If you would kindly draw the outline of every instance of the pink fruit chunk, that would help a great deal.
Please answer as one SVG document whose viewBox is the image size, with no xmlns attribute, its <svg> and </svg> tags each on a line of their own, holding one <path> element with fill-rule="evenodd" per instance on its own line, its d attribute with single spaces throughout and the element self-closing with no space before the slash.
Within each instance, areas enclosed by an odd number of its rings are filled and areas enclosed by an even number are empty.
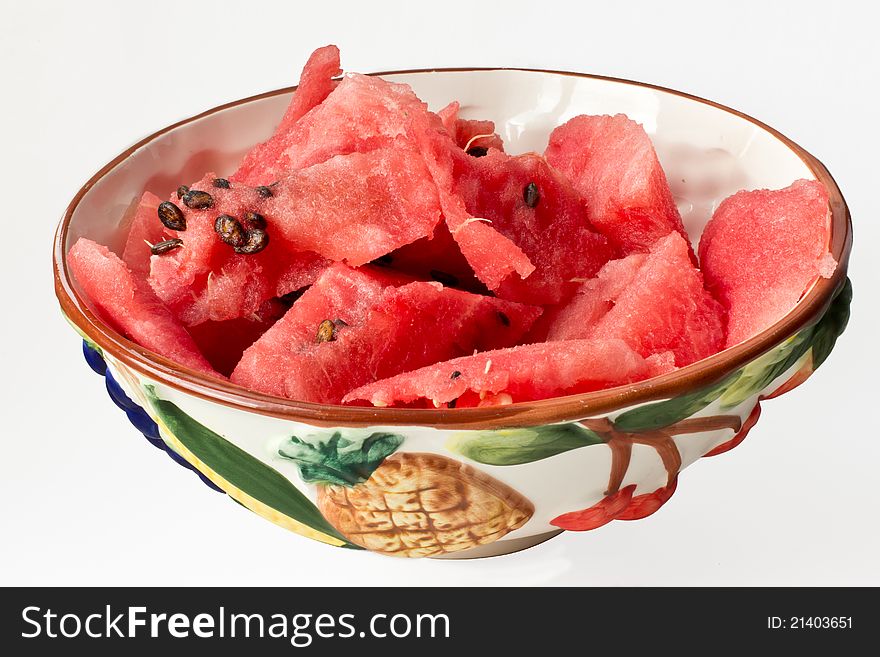
<svg viewBox="0 0 880 657">
<path fill-rule="evenodd" d="M 423 161 L 406 141 L 398 141 L 394 145 L 367 152 L 334 157 L 320 164 L 293 172 L 272 188 L 274 196 L 265 202 L 266 217 L 272 228 L 297 250 L 315 252 L 329 259 L 359 266 L 421 238 L 431 237 L 442 216 L 437 193 L 429 172 Z"/>
<path fill-rule="evenodd" d="M 536 269 L 525 252 L 510 239 L 497 230 L 485 218 L 472 216 L 466 207 L 464 199 L 456 192 L 456 166 L 463 167 L 462 162 L 471 159 L 460 150 L 445 131 L 437 129 L 429 123 L 416 117 L 410 124 L 410 136 L 419 149 L 436 185 L 443 216 L 449 230 L 477 277 L 491 289 L 497 288 L 505 278 L 513 274 L 526 278 Z"/>
<path fill-rule="evenodd" d="M 546 340 L 597 339 L 620 338 L 645 358 L 671 350 L 675 357 L 674 366 L 681 367 L 711 355 L 724 345 L 724 309 L 704 288 L 701 274 L 691 263 L 689 246 L 678 233 L 671 233 L 656 243 L 648 254 L 634 254 L 621 260 L 609 262 L 595 278 L 582 283 L 573 298 L 565 305 L 549 313 Z"/>
<path fill-rule="evenodd" d="M 455 169 L 455 191 L 463 200 L 469 214 L 489 220 L 492 228 L 520 248 L 535 266 L 535 270 L 524 279 L 516 274 L 508 275 L 493 288 L 499 297 L 528 303 L 547 304 L 558 303 L 572 286 L 571 279 L 592 277 L 615 254 L 607 239 L 593 228 L 581 198 L 568 182 L 539 155 L 529 154 L 513 157 L 492 149 L 486 156 L 478 158 L 458 158 Z"/>
<path fill-rule="evenodd" d="M 793 308 L 802 296 L 820 276 L 830 277 L 837 265 L 829 252 L 830 230 L 828 195 L 824 186 L 816 180 L 798 180 L 783 190 L 740 191 L 721 203 L 703 232 L 699 249 L 701 265 L 709 288 L 728 310 L 728 330 L 726 346 L 733 346 L 757 334 L 780 319 Z"/>
<path fill-rule="evenodd" d="M 297 122 L 311 110 L 321 104 L 333 90 L 337 84 L 332 78 L 341 73 L 339 51 L 335 45 L 328 45 L 314 51 L 307 62 L 300 77 L 300 82 L 285 113 L 270 139 L 256 146 L 244 157 L 233 179 L 250 182 L 255 185 L 266 184 L 274 181 L 260 179 L 257 173 L 277 162 L 286 146 L 287 138 Z"/>
<path fill-rule="evenodd" d="M 503 344 L 515 344 L 528 329 L 541 309 L 447 288 L 438 283 L 410 282 L 385 270 L 366 268 L 351 270 L 342 265 L 334 265 L 296 302 L 288 313 L 247 350 L 232 375 L 233 382 L 273 394 L 299 400 L 323 403 L 339 403 L 348 391 L 380 378 L 480 349 L 491 349 Z M 320 341 L 317 337 L 319 328 L 326 319 L 333 323 L 332 339 Z"/>
<path fill-rule="evenodd" d="M 460 104 L 454 100 L 438 112 L 446 132 L 452 137 L 460 148 L 465 149 L 472 147 L 492 148 L 502 151 L 504 150 L 502 138 L 495 132 L 495 125 L 493 121 L 487 120 L 475 120 L 463 119 L 459 117 Z"/>
<path fill-rule="evenodd" d="M 129 338 L 144 347 L 181 365 L 215 376 L 219 376 L 200 352 L 193 339 L 168 308 L 163 305 L 145 282 L 137 278 L 121 259 L 105 247 L 85 238 L 80 238 L 68 252 L 68 264 L 87 297 L 97 306 L 107 319 Z"/>
<path fill-rule="evenodd" d="M 577 116 L 555 129 L 551 134 L 545 154 L 549 163 L 561 171 L 585 199 L 594 225 L 610 239 L 623 253 L 646 252 L 659 239 L 674 231 L 687 238 L 666 178 L 651 141 L 642 126 L 622 114 L 612 116 Z"/>
<path fill-rule="evenodd" d="M 162 199 L 149 192 L 145 192 L 137 203 L 132 214 L 122 258 L 131 271 L 143 278 L 147 276 L 150 268 L 151 245 L 163 241 L 169 233 L 157 218 L 157 209 Z"/>
<path fill-rule="evenodd" d="M 620 339 L 603 340 L 576 340 L 518 346 L 475 354 L 432 365 L 362 386 L 345 396 L 343 402 L 366 401 L 376 406 L 411 405 L 420 402 L 429 402 L 436 406 L 454 403 L 455 407 L 491 405 L 543 399 L 556 396 L 593 391 L 633 382 L 651 375 L 650 369 L 643 358 Z"/>
<path fill-rule="evenodd" d="M 241 167 L 229 179 L 252 185 L 267 185 L 284 177 L 297 170 L 326 161 L 334 156 L 367 151 L 391 145 L 397 138 L 406 135 L 408 123 L 417 115 L 431 120 L 442 129 L 439 117 L 428 114 L 427 106 L 418 99 L 408 85 L 391 83 L 376 77 L 350 74 L 343 78 L 323 102 L 283 132 L 277 133 L 273 150 L 247 157 Z"/>
<path fill-rule="evenodd" d="M 267 299 L 285 294 L 313 282 L 327 264 L 324 258 L 312 252 L 297 249 L 277 230 L 276 221 L 269 213 L 271 198 L 266 198 L 256 189 L 234 183 L 227 188 L 216 186 L 213 182 L 216 174 L 210 173 L 191 186 L 191 190 L 207 192 L 211 198 L 211 207 L 192 209 L 174 195 L 171 200 L 181 211 L 186 220 L 186 230 L 169 232 L 183 241 L 182 247 L 164 254 L 152 256 L 149 281 L 154 291 L 187 326 L 194 326 L 206 321 L 224 321 L 248 316 L 256 311 Z M 241 221 L 247 212 L 254 212 L 266 219 L 269 241 L 266 249 L 254 254 L 240 254 L 221 240 L 215 230 L 216 217 L 226 214 Z"/>
</svg>

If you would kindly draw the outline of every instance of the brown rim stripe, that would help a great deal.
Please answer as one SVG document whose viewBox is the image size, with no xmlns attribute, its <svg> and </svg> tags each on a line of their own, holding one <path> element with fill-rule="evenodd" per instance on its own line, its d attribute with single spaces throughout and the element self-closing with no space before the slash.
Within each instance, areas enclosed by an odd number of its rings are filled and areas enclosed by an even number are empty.
<svg viewBox="0 0 880 657">
<path fill-rule="evenodd" d="M 563 71 L 521 68 L 439 68 L 386 71 L 370 74 L 379 76 L 443 72 L 516 71 L 562 75 L 607 81 L 652 89 L 692 100 L 735 115 L 770 133 L 791 149 L 828 190 L 832 217 L 831 252 L 839 264 L 831 279 L 820 279 L 795 308 L 777 323 L 745 342 L 672 373 L 627 386 L 589 393 L 496 407 L 442 410 L 347 407 L 294 401 L 262 394 L 181 366 L 130 341 L 103 323 L 89 308 L 73 287 L 66 262 L 64 247 L 72 215 L 84 195 L 104 176 L 138 149 L 165 133 L 202 118 L 245 103 L 292 92 L 296 87 L 283 88 L 224 104 L 161 129 L 128 148 L 103 167 L 80 188 L 65 211 L 56 233 L 53 262 L 56 295 L 65 314 L 81 331 L 115 359 L 152 380 L 209 401 L 270 416 L 329 427 L 336 426 L 418 425 L 441 428 L 480 429 L 535 425 L 575 420 L 635 404 L 677 396 L 685 391 L 715 382 L 763 353 L 817 319 L 829 305 L 833 295 L 844 279 L 852 241 L 851 219 L 846 203 L 834 179 L 822 163 L 800 146 L 778 131 L 746 114 L 700 97 L 660 86 L 612 77 Z"/>
</svg>

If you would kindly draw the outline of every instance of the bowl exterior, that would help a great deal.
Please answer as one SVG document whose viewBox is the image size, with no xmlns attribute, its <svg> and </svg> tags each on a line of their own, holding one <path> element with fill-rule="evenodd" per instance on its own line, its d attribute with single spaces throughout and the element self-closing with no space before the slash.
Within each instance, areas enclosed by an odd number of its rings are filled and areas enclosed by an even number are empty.
<svg viewBox="0 0 880 657">
<path fill-rule="evenodd" d="M 673 495 L 681 470 L 701 457 L 721 454 L 742 442 L 759 417 L 761 401 L 783 394 L 803 382 L 826 359 L 848 320 L 851 288 L 847 279 L 826 311 L 811 324 L 721 380 L 665 400 L 654 401 L 564 423 L 479 430 L 440 429 L 426 426 L 320 427 L 219 404 L 157 382 L 104 353 L 84 335 L 83 350 L 90 368 L 103 375 L 111 398 L 149 442 L 198 475 L 210 488 L 224 492 L 248 509 L 285 528 L 327 544 L 400 557 L 467 558 L 509 553 L 540 542 L 563 530 L 589 531 L 615 520 L 636 520 L 655 512 Z"/>
</svg>

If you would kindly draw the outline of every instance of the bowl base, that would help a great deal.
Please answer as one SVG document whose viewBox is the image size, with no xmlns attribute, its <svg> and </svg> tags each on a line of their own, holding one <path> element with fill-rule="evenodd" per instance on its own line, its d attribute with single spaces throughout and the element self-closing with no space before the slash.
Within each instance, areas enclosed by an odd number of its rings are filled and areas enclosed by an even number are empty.
<svg viewBox="0 0 880 657">
<path fill-rule="evenodd" d="M 544 533 L 516 539 L 504 540 L 462 551 L 428 558 L 434 559 L 457 560 L 474 559 L 506 555 L 521 551 L 538 545 L 558 535 L 565 530 L 560 529 Z"/>
</svg>

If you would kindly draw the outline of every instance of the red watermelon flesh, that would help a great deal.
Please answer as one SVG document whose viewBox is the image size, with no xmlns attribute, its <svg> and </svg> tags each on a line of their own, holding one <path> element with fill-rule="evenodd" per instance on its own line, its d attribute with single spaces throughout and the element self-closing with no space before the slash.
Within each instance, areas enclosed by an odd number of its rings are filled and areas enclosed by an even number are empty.
<svg viewBox="0 0 880 657">
<path fill-rule="evenodd" d="M 437 113 L 440 118 L 447 133 L 452 136 L 459 147 L 466 150 L 473 146 L 504 150 L 503 141 L 495 131 L 495 123 L 489 120 L 475 120 L 463 119 L 459 117 L 460 104 L 454 100 Z"/>
<path fill-rule="evenodd" d="M 122 258 L 131 271 L 143 278 L 149 275 L 151 251 L 150 245 L 163 241 L 169 233 L 157 218 L 157 209 L 161 199 L 149 192 L 145 192 L 138 202 L 131 217 Z"/>
<path fill-rule="evenodd" d="M 423 161 L 407 142 L 398 139 L 393 145 L 368 152 L 333 157 L 325 162 L 293 172 L 272 188 L 274 196 L 265 202 L 266 217 L 272 227 L 296 249 L 316 252 L 329 259 L 359 266 L 424 237 L 431 237 L 441 217 L 438 195 L 430 174 Z"/>
<path fill-rule="evenodd" d="M 534 272 L 524 279 L 517 275 L 509 275 L 493 288 L 499 297 L 528 303 L 551 304 L 560 302 L 572 284 L 572 279 L 592 277 L 615 253 L 605 237 L 593 229 L 581 198 L 568 182 L 539 155 L 529 154 L 512 157 L 493 149 L 486 156 L 478 158 L 457 158 L 455 162 L 455 191 L 464 201 L 467 211 L 472 215 L 490 220 L 492 228 L 517 245 L 535 266 Z M 538 195 L 534 208 L 527 204 L 526 187 L 534 184 Z"/>
<path fill-rule="evenodd" d="M 334 156 L 360 152 L 366 152 L 390 145 L 398 138 L 406 134 L 407 126 L 414 116 L 420 116 L 442 129 L 440 119 L 435 115 L 429 115 L 426 105 L 417 98 L 408 85 L 391 83 L 376 77 L 348 74 L 323 102 L 299 120 L 288 130 L 279 136 L 277 147 L 273 152 L 264 154 L 260 159 L 248 158 L 230 179 L 253 185 L 267 185 L 284 177 L 297 170 L 326 161 Z"/>
<path fill-rule="evenodd" d="M 210 365 L 201 353 L 190 335 L 169 310 L 160 301 L 145 282 L 137 278 L 121 259 L 105 247 L 85 238 L 80 238 L 69 251 L 67 260 L 72 272 L 87 296 L 123 334 L 142 346 L 184 366 L 215 376 L 220 376 Z"/>
<path fill-rule="evenodd" d="M 267 212 L 269 199 L 265 199 L 254 189 L 236 184 L 227 189 L 213 186 L 214 173 L 210 173 L 190 188 L 210 193 L 214 206 L 204 209 L 190 209 L 175 196 L 171 199 L 181 210 L 187 222 L 186 231 L 168 231 L 183 241 L 182 247 L 164 254 L 152 256 L 149 281 L 155 292 L 178 316 L 186 325 L 191 326 L 207 321 L 223 321 L 247 316 L 256 311 L 264 301 L 315 281 L 327 262 L 315 253 L 296 250 L 273 226 L 273 219 Z M 222 242 L 214 229 L 215 220 L 221 213 L 240 218 L 248 211 L 256 212 L 266 217 L 270 239 L 267 248 L 257 254 L 239 254 Z"/>
<path fill-rule="evenodd" d="M 371 381 L 479 349 L 516 343 L 541 311 L 538 309 L 447 288 L 438 283 L 413 282 L 396 288 L 376 279 L 380 275 L 372 271 L 346 271 L 337 265 L 322 276 L 278 323 L 247 351 L 231 377 L 234 382 L 293 399 L 325 403 L 339 403 L 347 391 Z M 326 319 L 342 319 L 334 341 L 316 343 L 317 327 Z"/>
<path fill-rule="evenodd" d="M 435 364 L 362 386 L 346 395 L 343 402 L 366 401 L 376 406 L 412 405 L 424 400 L 438 406 L 455 402 L 455 407 L 504 404 L 593 391 L 637 381 L 650 376 L 651 372 L 644 359 L 620 339 L 604 340 L 576 340 L 526 345 L 480 353 Z"/>
<path fill-rule="evenodd" d="M 687 239 L 677 207 L 651 141 L 642 126 L 622 114 L 612 116 L 577 116 L 552 131 L 545 154 L 548 162 L 564 174 L 585 199 L 594 225 L 610 239 L 623 253 L 646 252 L 659 239 L 672 232 L 677 232 Z"/>
<path fill-rule="evenodd" d="M 800 180 L 785 189 L 738 192 L 721 203 L 704 230 L 699 247 L 700 259 L 708 287 L 728 310 L 728 330 L 726 346 L 733 346 L 755 335 L 780 319 L 791 310 L 819 276 L 830 277 L 837 265 L 829 251 L 830 225 L 827 189 L 817 180 Z"/>
<path fill-rule="evenodd" d="M 378 263 L 423 279 L 431 279 L 470 291 L 484 293 L 489 292 L 478 280 L 469 264 L 461 252 L 457 243 L 451 234 L 445 222 L 440 222 L 435 229 L 434 234 L 431 238 L 424 238 L 396 250 L 384 257 L 379 259 Z"/>
<path fill-rule="evenodd" d="M 288 136 L 298 121 L 311 110 L 321 104 L 333 90 L 338 83 L 331 79 L 341 73 L 339 51 L 335 45 L 328 45 L 313 52 L 306 64 L 300 77 L 300 82 L 285 113 L 270 139 L 256 146 L 244 157 L 234 178 L 243 181 L 251 181 L 254 185 L 267 184 L 274 181 L 253 179 L 252 173 L 258 171 L 268 163 L 276 162 L 280 158 L 285 147 Z"/>
<path fill-rule="evenodd" d="M 691 263 L 689 246 L 678 233 L 672 233 L 658 241 L 647 255 L 638 254 L 610 263 L 593 279 L 582 284 L 571 302 L 557 311 L 547 336 L 547 340 L 596 339 L 620 338 L 644 357 L 666 351 L 674 352 L 676 366 L 681 367 L 716 353 L 724 343 L 724 310 L 704 288 L 701 274 Z"/>
<path fill-rule="evenodd" d="M 231 375 L 245 350 L 260 338 L 283 314 L 268 313 L 265 317 L 258 312 L 250 316 L 223 321 L 207 321 L 189 328 L 188 330 L 199 349 L 215 370 L 227 376 Z M 285 312 L 288 308 L 279 303 Z"/>
<path fill-rule="evenodd" d="M 293 304 L 292 308 L 246 351 L 230 377 L 232 381 L 240 385 L 280 396 L 286 396 L 286 380 L 297 375 L 296 369 L 306 364 L 311 368 L 310 357 L 317 348 L 316 337 L 319 325 L 326 319 L 343 321 L 350 327 L 362 326 L 369 310 L 380 298 L 385 287 L 407 284 L 411 280 L 394 272 L 377 268 L 367 267 L 352 269 L 342 264 L 334 264 L 327 268 L 309 289 Z"/>
<path fill-rule="evenodd" d="M 460 250 L 479 279 L 491 289 L 497 288 L 504 279 L 515 273 L 524 279 L 534 271 L 535 267 L 521 248 L 494 228 L 485 218 L 475 217 L 469 213 L 462 198 L 455 191 L 455 174 L 456 162 L 461 167 L 462 158 L 473 160 L 460 150 L 445 132 L 437 129 L 420 117 L 415 117 L 410 126 L 410 135 L 418 146 L 434 180 L 445 221 Z"/>
</svg>

